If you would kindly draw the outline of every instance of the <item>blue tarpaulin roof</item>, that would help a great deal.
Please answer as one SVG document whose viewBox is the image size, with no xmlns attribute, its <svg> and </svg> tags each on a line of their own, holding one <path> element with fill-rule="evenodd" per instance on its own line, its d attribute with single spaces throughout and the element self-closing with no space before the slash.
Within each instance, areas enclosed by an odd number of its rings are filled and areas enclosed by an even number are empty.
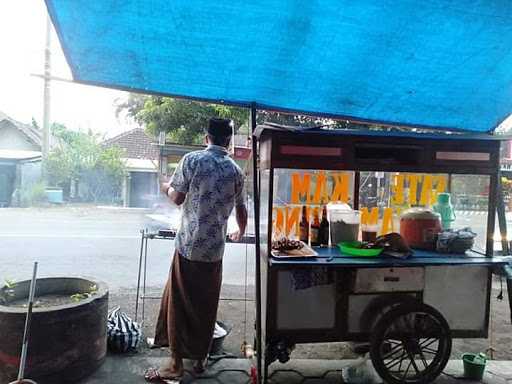
<svg viewBox="0 0 512 384">
<path fill-rule="evenodd" d="M 365 121 L 482 132 L 491 131 L 512 112 L 512 0 L 422 0 L 247 0 L 243 1 L 221 0 L 100 0 L 45 0 L 75 80 L 109 87 L 247 106 L 304 113 Z"/>
</svg>

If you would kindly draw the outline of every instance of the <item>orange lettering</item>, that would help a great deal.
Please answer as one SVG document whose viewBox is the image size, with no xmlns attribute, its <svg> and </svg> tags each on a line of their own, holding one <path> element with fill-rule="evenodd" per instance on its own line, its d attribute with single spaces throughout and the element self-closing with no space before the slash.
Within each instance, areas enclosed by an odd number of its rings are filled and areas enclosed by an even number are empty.
<svg viewBox="0 0 512 384">
<path fill-rule="evenodd" d="M 418 183 L 420 179 L 420 176 L 416 174 L 409 174 L 408 176 L 407 174 L 409 185 L 409 204 L 412 205 L 416 205 L 417 203 L 417 197 Z"/>
<path fill-rule="evenodd" d="M 392 192 L 391 203 L 395 205 L 400 205 L 404 204 L 404 175 L 402 174 L 394 174 L 393 177 Z"/>
<path fill-rule="evenodd" d="M 382 223 L 381 232 L 380 234 L 382 235 L 393 232 L 394 231 L 393 214 L 393 209 L 391 208 L 385 208 L 383 214 L 383 219 Z"/>
<path fill-rule="evenodd" d="M 313 199 L 313 203 L 316 204 L 325 204 L 329 202 L 329 196 L 327 192 L 327 177 L 325 171 L 321 171 L 317 173 L 316 178 L 316 182 L 315 193 Z"/>
<path fill-rule="evenodd" d="M 302 199 L 305 197 L 308 204 L 311 202 L 310 186 L 311 184 L 311 173 L 303 173 L 301 179 L 301 174 L 297 172 L 291 174 L 291 204 L 300 204 Z"/>
<path fill-rule="evenodd" d="M 299 220 L 301 211 L 301 207 L 286 207 L 285 209 L 286 223 L 286 233 L 287 237 L 290 233 L 294 232 L 295 236 L 299 237 Z"/>
<path fill-rule="evenodd" d="M 423 180 L 421 191 L 420 201 L 420 205 L 425 206 L 429 205 L 432 197 L 432 189 L 433 185 L 432 175 L 424 175 Z"/>
<path fill-rule="evenodd" d="M 349 174 L 345 173 L 332 173 L 331 175 L 333 179 L 334 183 L 333 191 L 331 197 L 331 201 L 336 202 L 340 202 L 347 203 L 349 196 L 349 187 L 350 181 Z"/>
<path fill-rule="evenodd" d="M 367 207 L 363 207 L 361 210 L 361 224 L 366 225 L 374 225 L 378 223 L 379 215 L 379 210 L 377 207 L 373 207 L 370 212 Z"/>
</svg>

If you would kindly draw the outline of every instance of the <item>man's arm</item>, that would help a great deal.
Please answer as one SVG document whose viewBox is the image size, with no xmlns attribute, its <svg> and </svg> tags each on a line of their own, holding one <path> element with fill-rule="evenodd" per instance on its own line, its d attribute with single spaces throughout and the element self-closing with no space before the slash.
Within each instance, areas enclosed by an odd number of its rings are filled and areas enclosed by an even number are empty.
<svg viewBox="0 0 512 384">
<path fill-rule="evenodd" d="M 182 192 L 179 192 L 175 190 L 171 187 L 170 182 L 162 182 L 161 185 L 161 189 L 162 193 L 166 195 L 172 203 L 177 204 L 175 205 L 180 206 L 184 201 L 186 197 L 186 194 Z"/>
<path fill-rule="evenodd" d="M 236 213 L 236 219 L 239 229 L 237 232 L 230 234 L 230 238 L 231 240 L 236 242 L 240 241 L 243 237 L 245 233 L 247 225 L 248 217 L 247 209 L 244 203 L 239 205 L 237 205 L 235 209 Z"/>
<path fill-rule="evenodd" d="M 189 168 L 190 162 L 188 162 L 188 157 L 186 154 L 180 161 L 177 166 L 175 171 L 170 180 L 170 181 L 161 183 L 161 189 L 162 193 L 166 195 L 171 202 L 179 206 L 185 201 L 186 195 L 188 191 L 190 182 L 190 170 Z"/>
</svg>

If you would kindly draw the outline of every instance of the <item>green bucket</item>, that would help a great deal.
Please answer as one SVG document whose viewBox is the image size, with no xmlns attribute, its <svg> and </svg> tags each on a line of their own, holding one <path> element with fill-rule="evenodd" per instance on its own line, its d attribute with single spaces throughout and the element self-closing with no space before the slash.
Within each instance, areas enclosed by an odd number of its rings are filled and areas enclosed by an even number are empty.
<svg viewBox="0 0 512 384">
<path fill-rule="evenodd" d="M 476 380 L 482 380 L 485 369 L 486 363 L 486 356 L 482 353 L 478 354 L 468 353 L 464 353 L 462 356 L 464 371 L 464 377 L 469 379 Z"/>
</svg>

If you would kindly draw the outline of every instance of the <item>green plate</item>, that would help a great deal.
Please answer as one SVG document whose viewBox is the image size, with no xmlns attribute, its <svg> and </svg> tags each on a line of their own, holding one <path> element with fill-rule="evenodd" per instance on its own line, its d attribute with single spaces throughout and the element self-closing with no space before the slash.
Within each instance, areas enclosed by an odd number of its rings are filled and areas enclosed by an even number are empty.
<svg viewBox="0 0 512 384">
<path fill-rule="evenodd" d="M 347 255 L 361 257 L 375 257 L 379 255 L 383 250 L 383 248 L 365 249 L 360 248 L 362 243 L 358 241 L 352 242 L 342 242 L 338 243 L 338 247 L 343 255 Z"/>
</svg>

